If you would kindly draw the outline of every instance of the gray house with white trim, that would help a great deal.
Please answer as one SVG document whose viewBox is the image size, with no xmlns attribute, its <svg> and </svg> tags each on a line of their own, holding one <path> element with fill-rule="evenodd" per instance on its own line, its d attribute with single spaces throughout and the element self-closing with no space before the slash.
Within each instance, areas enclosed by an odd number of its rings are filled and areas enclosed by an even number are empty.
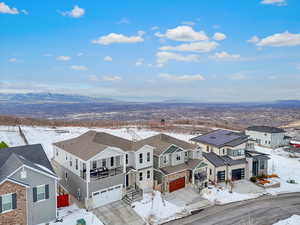
<svg viewBox="0 0 300 225">
<path fill-rule="evenodd" d="M 55 173 L 45 153 L 43 147 L 39 144 L 34 145 L 29 145 L 0 149 L 0 218 L 1 224 L 24 224 L 32 225 L 49 222 L 55 220 L 57 215 L 56 194 L 57 182 L 58 178 Z"/>
</svg>

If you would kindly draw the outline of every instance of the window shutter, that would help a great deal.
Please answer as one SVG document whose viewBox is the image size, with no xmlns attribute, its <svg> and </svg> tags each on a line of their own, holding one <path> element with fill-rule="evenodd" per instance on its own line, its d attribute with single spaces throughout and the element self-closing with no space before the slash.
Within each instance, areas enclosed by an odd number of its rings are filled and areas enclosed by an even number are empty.
<svg viewBox="0 0 300 225">
<path fill-rule="evenodd" d="M 0 213 L 2 213 L 2 197 L 0 195 Z"/>
<path fill-rule="evenodd" d="M 37 200 L 37 188 L 35 187 L 33 187 L 33 202 L 36 202 Z"/>
<path fill-rule="evenodd" d="M 13 193 L 12 196 L 12 209 L 16 209 L 17 207 L 17 200 L 16 195 L 17 197 L 16 193 Z"/>
<path fill-rule="evenodd" d="M 45 187 L 45 193 L 46 199 L 49 199 L 49 184 L 46 184 Z"/>
</svg>

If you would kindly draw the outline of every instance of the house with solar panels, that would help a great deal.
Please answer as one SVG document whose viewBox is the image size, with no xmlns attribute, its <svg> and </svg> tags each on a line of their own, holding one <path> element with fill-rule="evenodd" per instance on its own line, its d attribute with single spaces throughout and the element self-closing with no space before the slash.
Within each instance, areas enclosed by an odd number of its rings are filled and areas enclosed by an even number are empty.
<svg viewBox="0 0 300 225">
<path fill-rule="evenodd" d="M 234 181 L 244 179 L 249 179 L 253 176 L 257 176 L 267 174 L 268 161 L 269 157 L 265 154 L 257 152 L 250 148 L 251 144 L 248 136 L 243 133 L 240 133 L 227 130 L 222 130 L 220 129 L 192 138 L 191 142 L 198 145 L 202 150 L 205 161 L 208 165 L 208 177 L 211 182 L 218 183 L 228 181 Z"/>
</svg>

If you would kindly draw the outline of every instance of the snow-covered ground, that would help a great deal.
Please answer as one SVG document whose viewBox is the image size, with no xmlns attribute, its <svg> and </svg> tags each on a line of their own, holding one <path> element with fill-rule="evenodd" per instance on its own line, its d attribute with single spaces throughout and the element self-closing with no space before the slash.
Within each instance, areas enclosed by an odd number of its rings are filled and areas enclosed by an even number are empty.
<svg viewBox="0 0 300 225">
<path fill-rule="evenodd" d="M 293 216 L 287 219 L 283 220 L 280 221 L 272 225 L 299 225 L 300 223 L 300 216 L 298 215 L 293 215 Z"/>
<path fill-rule="evenodd" d="M 152 192 L 154 193 L 148 193 L 143 195 L 143 200 L 133 203 L 134 209 L 145 221 L 151 224 L 158 224 L 178 218 L 179 218 L 187 214 L 187 213 L 184 208 L 185 207 L 179 207 L 163 199 L 160 192 L 156 191 Z"/>
<path fill-rule="evenodd" d="M 84 219 L 87 225 L 104 225 L 93 213 L 89 212 L 88 212 L 84 209 L 80 209 L 75 205 L 71 205 L 71 206 L 60 209 L 58 211 L 59 216 L 58 219 L 62 219 L 62 222 L 54 222 L 56 221 L 50 222 L 50 224 L 48 225 L 66 225 L 77 224 L 77 220 L 80 219 Z"/>
<path fill-rule="evenodd" d="M 98 128 L 73 127 L 59 127 L 55 129 L 48 127 L 40 127 L 22 126 L 22 129 L 30 145 L 31 144 L 36 144 L 41 143 L 43 146 L 49 158 L 53 158 L 53 150 L 52 143 L 76 137 L 90 130 L 95 130 L 101 132 L 106 132 L 118 136 L 129 139 L 133 139 L 133 132 L 137 134 L 141 138 L 145 138 L 157 134 L 158 132 L 147 130 L 140 130 L 136 128 L 130 128 L 130 131 L 128 132 L 127 128 L 114 129 Z M 0 126 L 0 141 L 6 142 L 10 147 L 17 146 L 25 144 L 18 132 L 18 127 L 4 126 Z M 187 141 L 194 136 L 184 134 L 172 133 L 165 133 L 175 137 Z"/>
</svg>

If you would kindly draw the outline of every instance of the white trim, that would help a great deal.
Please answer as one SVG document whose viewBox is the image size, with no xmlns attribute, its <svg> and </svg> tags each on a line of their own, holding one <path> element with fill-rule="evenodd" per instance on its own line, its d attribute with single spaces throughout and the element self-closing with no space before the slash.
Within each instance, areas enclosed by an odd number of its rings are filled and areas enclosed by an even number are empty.
<svg viewBox="0 0 300 225">
<path fill-rule="evenodd" d="M 13 201 L 12 203 L 13 200 L 12 195 L 15 193 L 13 192 L 10 193 L 5 194 L 1 195 L 0 195 L 2 199 L 2 207 L 1 205 L 2 210 L 3 210 L 3 206 L 2 208 L 3 204 L 3 196 L 5 196 L 10 195 L 11 197 L 11 209 L 8 210 L 2 211 L 1 212 L 0 214 L 2 214 L 13 211 L 14 210 L 16 209 L 13 209 Z"/>
<path fill-rule="evenodd" d="M 0 185 L 7 181 L 12 182 L 25 187 L 30 187 L 30 185 L 25 184 L 14 179 L 9 178 L 11 177 L 6 177 L 2 182 L 1 180 Z"/>
<path fill-rule="evenodd" d="M 37 188 L 44 186 L 44 191 L 45 189 L 44 195 L 44 199 L 39 200 L 37 199 L 38 200 L 34 203 L 42 202 L 46 200 L 47 200 L 46 195 L 46 184 L 43 184 L 39 185 L 35 186 L 35 187 L 37 191 Z M 36 193 L 37 195 L 38 197 L 38 193 Z"/>
<path fill-rule="evenodd" d="M 87 160 L 86 162 L 89 162 L 93 160 L 99 156 L 99 155 L 103 154 L 103 152 L 107 151 L 111 150 L 109 149 L 115 150 L 120 153 L 122 153 L 119 155 L 125 155 L 126 153 L 125 151 L 119 148 L 110 146 L 106 148 L 100 152 L 96 154 Z"/>
<path fill-rule="evenodd" d="M 50 175 L 50 174 L 36 169 L 26 165 L 23 165 L 23 166 L 36 172 L 38 172 L 44 175 L 48 176 L 57 180 L 61 179 L 55 175 Z"/>
</svg>

